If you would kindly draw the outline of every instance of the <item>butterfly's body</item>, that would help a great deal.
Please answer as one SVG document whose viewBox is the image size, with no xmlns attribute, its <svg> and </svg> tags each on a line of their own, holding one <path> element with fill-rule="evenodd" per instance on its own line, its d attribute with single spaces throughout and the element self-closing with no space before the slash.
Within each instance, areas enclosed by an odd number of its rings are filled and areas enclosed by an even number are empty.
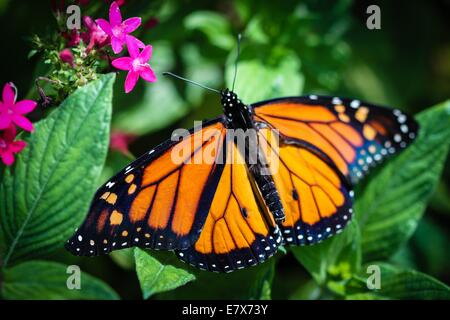
<svg viewBox="0 0 450 320">
<path fill-rule="evenodd" d="M 416 136 L 418 127 L 415 121 L 398 110 L 390 110 L 359 101 L 334 97 L 312 96 L 281 98 L 245 106 L 232 91 L 225 90 L 220 93 L 225 115 L 204 123 L 201 129 L 192 129 L 189 136 L 180 142 L 169 140 L 139 158 L 120 172 L 97 191 L 86 220 L 67 243 L 66 248 L 76 255 L 93 256 L 132 246 L 154 249 L 174 250 L 180 259 L 200 269 L 219 272 L 227 272 L 261 263 L 274 254 L 282 243 L 290 245 L 312 245 L 342 231 L 352 217 L 353 187 L 367 173 L 369 168 L 379 162 L 388 155 L 406 147 Z M 179 163 L 172 160 L 173 151 L 179 146 L 193 146 L 192 151 Z M 213 150 L 213 162 L 190 162 L 205 149 Z M 239 133 L 248 138 L 241 143 Z M 267 161 L 273 157 L 278 161 Z"/>
<path fill-rule="evenodd" d="M 221 102 L 226 118 L 226 128 L 233 131 L 235 140 L 244 141 L 240 151 L 244 155 L 249 171 L 255 180 L 258 190 L 261 194 L 265 203 L 269 210 L 273 215 L 275 220 L 280 221 L 285 219 L 284 210 L 272 177 L 267 173 L 266 160 L 260 150 L 258 142 L 258 128 L 253 118 L 252 107 L 243 103 L 234 92 L 225 89 L 221 93 Z"/>
</svg>

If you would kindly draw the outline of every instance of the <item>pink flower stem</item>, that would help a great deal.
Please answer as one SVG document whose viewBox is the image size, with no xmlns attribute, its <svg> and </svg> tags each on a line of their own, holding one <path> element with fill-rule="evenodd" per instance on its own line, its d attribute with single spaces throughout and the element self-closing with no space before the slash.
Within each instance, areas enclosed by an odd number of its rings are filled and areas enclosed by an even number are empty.
<svg viewBox="0 0 450 320">
<path fill-rule="evenodd" d="M 108 63 L 108 66 L 107 73 L 112 72 L 116 72 L 116 71 L 113 66 L 112 64 L 112 60 L 110 55 L 107 51 L 106 54 L 107 59 Z"/>
<path fill-rule="evenodd" d="M 45 107 L 49 107 L 53 104 L 52 98 L 46 95 L 44 89 L 39 85 L 39 81 L 44 81 L 53 84 L 58 84 L 58 81 L 50 79 L 50 78 L 40 76 L 36 78 L 35 83 L 38 93 L 40 97 L 39 104 L 40 105 L 45 108 Z"/>
</svg>

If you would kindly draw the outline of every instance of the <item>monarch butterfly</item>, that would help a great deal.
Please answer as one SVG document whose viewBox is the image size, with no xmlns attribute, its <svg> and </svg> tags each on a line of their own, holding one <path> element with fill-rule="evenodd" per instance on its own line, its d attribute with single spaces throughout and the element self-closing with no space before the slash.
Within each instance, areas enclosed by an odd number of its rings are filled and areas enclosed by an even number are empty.
<svg viewBox="0 0 450 320">
<path fill-rule="evenodd" d="M 200 269 L 218 272 L 229 272 L 261 263 L 273 255 L 280 245 L 312 245 L 342 231 L 352 217 L 353 186 L 366 175 L 370 168 L 379 163 L 386 157 L 403 149 L 417 136 L 418 126 L 413 118 L 396 109 L 392 110 L 357 100 L 315 95 L 281 98 L 245 105 L 232 90 L 219 91 L 224 114 L 191 130 L 180 140 L 168 140 L 140 157 L 99 188 L 93 199 L 87 218 L 66 244 L 66 248 L 75 255 L 94 256 L 133 246 L 152 249 L 173 250 L 180 259 Z M 243 146 L 235 138 L 229 139 L 228 133 L 240 129 L 242 133 L 255 132 L 255 140 L 247 139 Z M 202 152 L 207 150 L 211 161 L 206 161 Z M 256 157 L 251 156 L 250 149 L 256 150 Z M 174 154 L 180 155 L 179 161 L 174 161 Z"/>
</svg>

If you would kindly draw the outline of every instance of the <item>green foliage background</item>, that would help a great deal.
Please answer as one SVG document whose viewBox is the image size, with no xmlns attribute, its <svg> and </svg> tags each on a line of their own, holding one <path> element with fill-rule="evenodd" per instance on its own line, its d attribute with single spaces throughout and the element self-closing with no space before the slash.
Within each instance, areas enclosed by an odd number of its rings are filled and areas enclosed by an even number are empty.
<svg viewBox="0 0 450 320">
<path fill-rule="evenodd" d="M 0 295 L 6 299 L 158 299 L 181 298 L 314 299 L 450 299 L 450 293 L 450 196 L 448 154 L 450 135 L 450 48 L 448 24 L 444 17 L 449 4 L 444 1 L 406 3 L 389 1 L 381 2 L 382 30 L 368 30 L 365 25 L 367 2 L 345 0 L 331 1 L 201 1 L 128 1 L 122 8 L 123 16 L 157 17 L 160 24 L 137 35 L 146 42 L 153 45 L 154 56 L 150 62 L 158 77 L 158 82 L 151 84 L 140 82 L 132 94 L 123 94 L 124 73 L 107 74 L 79 89 L 53 110 L 35 111 L 36 132 L 22 136 L 29 144 L 14 166 L 0 171 Z M 248 103 L 272 97 L 315 93 L 353 97 L 398 108 L 415 115 L 422 128 L 417 141 L 403 153 L 385 163 L 371 174 L 356 190 L 355 218 L 342 234 L 313 247 L 286 248 L 261 266 L 228 274 L 213 274 L 195 270 L 178 261 L 172 253 L 137 250 L 124 250 L 93 259 L 73 257 L 62 249 L 65 240 L 82 221 L 96 188 L 132 159 L 108 149 L 110 129 L 119 130 L 140 136 L 131 146 L 132 154 L 139 155 L 166 139 L 175 128 L 192 126 L 194 120 L 211 118 L 222 112 L 217 96 L 201 89 L 161 76 L 162 71 L 172 71 L 215 88 L 230 86 L 236 53 L 236 36 L 239 31 L 244 35 L 236 85 L 237 94 Z M 0 84 L 13 80 L 23 95 L 36 98 L 33 79 L 45 69 L 37 56 L 27 60 L 30 47 L 25 38 L 34 33 L 45 33 L 55 27 L 49 2 L 0 0 L 0 30 L 10 30 L 3 37 L 4 48 L 0 53 L 2 71 Z M 75 264 L 83 271 L 81 290 L 68 290 L 66 267 Z M 379 265 L 381 272 L 381 290 L 368 290 L 366 284 L 368 265 Z M 106 17 L 107 6 L 100 9 Z"/>
</svg>

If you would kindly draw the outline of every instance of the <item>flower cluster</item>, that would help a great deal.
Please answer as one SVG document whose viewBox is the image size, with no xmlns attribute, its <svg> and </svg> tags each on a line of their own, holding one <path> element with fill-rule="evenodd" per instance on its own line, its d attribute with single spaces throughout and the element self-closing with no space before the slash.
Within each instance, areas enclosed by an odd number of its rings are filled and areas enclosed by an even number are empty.
<svg viewBox="0 0 450 320">
<path fill-rule="evenodd" d="M 24 115 L 34 110 L 37 104 L 34 100 L 24 100 L 16 102 L 17 98 L 17 90 L 12 83 L 6 83 L 3 89 L 2 96 L 2 101 L 0 101 L 0 158 L 6 166 L 11 166 L 14 162 L 14 154 L 15 154 L 23 150 L 26 145 L 25 141 L 16 140 L 17 131 L 16 126 L 21 128 L 26 131 L 33 131 L 33 125 Z"/>
<path fill-rule="evenodd" d="M 141 18 L 137 17 L 129 18 L 123 21 L 119 6 L 115 0 L 111 5 L 109 11 L 109 22 L 104 19 L 97 19 L 96 21 L 99 27 L 109 36 L 112 49 L 115 54 L 121 53 L 125 44 L 127 46 L 129 57 L 124 57 L 118 58 L 112 61 L 113 66 L 120 70 L 128 70 L 128 74 L 124 86 L 126 94 L 132 91 L 140 77 L 144 80 L 150 82 L 156 81 L 156 77 L 148 62 L 152 54 L 152 45 L 146 45 L 141 41 L 130 34 L 138 28 L 141 24 Z"/>
<path fill-rule="evenodd" d="M 77 30 L 66 31 L 63 35 L 66 39 L 68 48 L 66 48 L 59 53 L 60 60 L 72 67 L 76 66 L 74 57 L 70 48 L 78 46 L 82 40 L 86 47 L 86 54 L 89 54 L 93 49 L 100 50 L 109 44 L 114 54 L 120 54 L 126 45 L 130 57 L 122 57 L 112 61 L 112 65 L 120 70 L 127 70 L 128 74 L 124 85 L 126 94 L 133 90 L 139 78 L 149 82 L 156 82 L 156 77 L 148 62 L 151 57 L 152 49 L 150 45 L 146 45 L 139 39 L 131 35 L 142 23 L 141 18 L 134 17 L 123 20 L 119 5 L 123 5 L 117 1 L 113 1 L 109 9 L 109 21 L 101 18 L 94 20 L 88 16 L 83 17 L 83 22 L 86 32 L 80 32 Z M 152 21 L 153 25 L 158 22 Z"/>
</svg>

